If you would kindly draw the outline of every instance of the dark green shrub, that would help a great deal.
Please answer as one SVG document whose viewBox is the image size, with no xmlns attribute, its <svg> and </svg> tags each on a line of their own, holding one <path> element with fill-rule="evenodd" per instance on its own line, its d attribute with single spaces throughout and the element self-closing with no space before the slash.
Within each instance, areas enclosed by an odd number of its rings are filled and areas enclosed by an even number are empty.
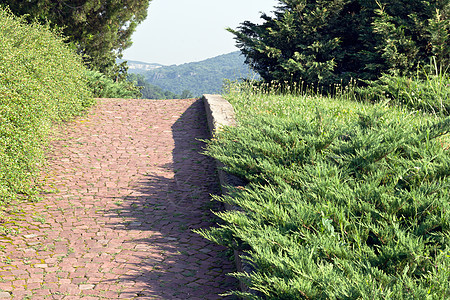
<svg viewBox="0 0 450 300">
<path fill-rule="evenodd" d="M 300 107 L 300 114 L 289 114 L 290 108 L 282 97 L 274 96 L 275 106 L 284 107 L 285 115 L 256 114 L 241 121 L 240 127 L 223 129 L 209 144 L 207 153 L 224 163 L 228 171 L 251 181 L 248 186 L 233 191 L 231 195 L 215 199 L 238 206 L 242 210 L 217 213 L 226 223 L 201 234 L 218 243 L 249 253 L 247 259 L 255 268 L 255 272 L 235 274 L 253 290 L 260 292 L 265 299 L 450 299 L 450 164 L 449 145 L 450 119 L 426 121 L 420 115 L 389 113 L 382 106 L 366 107 L 365 112 L 348 116 L 348 109 L 337 107 L 331 100 L 328 106 L 317 105 L 315 114 Z M 233 292 L 250 299 L 258 299 L 255 295 Z M 262 100 L 270 108 L 270 101 Z"/>
<path fill-rule="evenodd" d="M 97 71 L 87 70 L 86 75 L 88 79 L 88 84 L 91 89 L 93 93 L 94 97 L 101 98 L 140 98 L 142 95 L 139 88 L 134 83 L 127 80 L 124 80 L 116 82 L 109 78 L 103 74 Z"/>
<path fill-rule="evenodd" d="M 74 116 L 82 114 L 87 108 L 94 103 L 89 89 L 86 84 L 85 69 L 80 58 L 71 51 L 64 43 L 63 39 L 43 26 L 35 24 L 27 25 L 20 19 L 13 16 L 10 12 L 0 9 L 0 165 L 0 204 L 4 204 L 9 199 L 18 194 L 31 194 L 34 185 L 33 180 L 43 160 L 43 149 L 48 131 L 54 122 L 59 122 L 68 120 Z"/>
<path fill-rule="evenodd" d="M 418 1 L 402 0 L 334 0 L 330 1 L 316 0 L 280 0 L 274 16 L 262 15 L 264 21 L 261 25 L 246 21 L 236 30 L 230 30 L 235 36 L 238 46 L 246 58 L 246 62 L 268 82 L 275 81 L 291 83 L 303 81 L 309 85 L 320 84 L 326 87 L 335 83 L 347 83 L 353 78 L 368 80 L 377 79 L 384 71 L 404 75 L 414 72 L 418 64 L 425 65 L 432 56 L 436 57 L 438 63 L 444 66 L 448 65 L 450 54 L 449 24 L 450 4 L 449 0 L 422 0 Z"/>
<path fill-rule="evenodd" d="M 412 1 L 396 0 L 398 1 L 380 1 L 379 7 L 375 11 L 376 16 L 372 24 L 377 42 L 376 48 L 379 52 L 387 65 L 387 71 L 393 74 L 407 75 L 413 73 L 418 66 L 427 64 L 430 58 L 434 58 L 438 65 L 445 68 L 449 66 L 450 62 L 450 0 Z"/>
<path fill-rule="evenodd" d="M 4 0 L 0 2 L 0 6 L 7 6 L 16 16 L 22 16 L 28 21 L 40 22 L 44 24 L 49 23 L 52 28 L 60 28 L 69 43 L 73 44 L 78 54 L 83 55 L 83 59 L 90 69 L 98 70 L 109 77 L 114 79 L 126 77 L 126 64 L 116 64 L 116 59 L 122 57 L 122 51 L 132 45 L 131 37 L 138 24 L 145 20 L 150 0 L 88 0 L 66 1 L 42 0 Z"/>
</svg>

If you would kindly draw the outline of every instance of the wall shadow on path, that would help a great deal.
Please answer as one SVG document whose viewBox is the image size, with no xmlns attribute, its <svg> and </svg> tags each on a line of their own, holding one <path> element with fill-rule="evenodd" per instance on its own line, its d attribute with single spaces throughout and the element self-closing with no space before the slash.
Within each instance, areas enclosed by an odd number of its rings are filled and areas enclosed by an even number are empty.
<svg viewBox="0 0 450 300">
<path fill-rule="evenodd" d="M 198 140 L 208 138 L 207 124 L 203 101 L 197 100 L 176 120 L 171 129 L 175 146 L 172 155 L 172 162 L 157 165 L 155 171 L 147 174 L 130 195 L 117 200 L 124 201 L 119 210 L 110 211 L 110 215 L 116 215 L 116 223 L 108 225 L 116 229 L 123 230 L 130 236 L 130 241 L 122 245 L 123 250 L 114 257 L 117 262 L 126 261 L 127 273 L 120 275 L 120 282 L 123 286 L 123 293 L 133 297 L 155 297 L 159 299 L 235 299 L 231 297 L 219 297 L 218 294 L 237 289 L 237 280 L 225 274 L 235 271 L 234 263 L 230 259 L 232 253 L 224 248 L 210 242 L 191 230 L 201 228 L 207 228 L 214 224 L 214 217 L 210 210 L 216 211 L 222 209 L 219 203 L 211 201 L 210 194 L 219 194 L 219 187 L 214 160 L 201 154 L 204 143 Z"/>
</svg>

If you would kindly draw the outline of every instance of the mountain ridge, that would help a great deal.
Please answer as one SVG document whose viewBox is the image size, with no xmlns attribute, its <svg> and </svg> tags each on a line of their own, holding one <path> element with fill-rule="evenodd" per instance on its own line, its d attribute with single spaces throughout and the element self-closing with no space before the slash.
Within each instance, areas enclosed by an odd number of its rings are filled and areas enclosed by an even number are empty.
<svg viewBox="0 0 450 300">
<path fill-rule="evenodd" d="M 121 63 L 126 61 L 128 66 L 128 73 L 135 73 L 137 74 L 145 72 L 149 70 L 155 69 L 157 68 L 164 67 L 164 65 L 163 64 L 155 63 L 150 63 L 141 61 L 131 60 L 121 59 L 117 59 L 117 63 Z"/>
<path fill-rule="evenodd" d="M 164 90 L 180 95 L 188 91 L 195 97 L 205 94 L 214 93 L 221 93 L 224 80 L 237 80 L 254 76 L 251 70 L 244 62 L 245 60 L 238 50 L 233 52 L 206 59 L 201 61 L 167 66 L 151 63 L 146 63 L 135 61 L 128 61 L 130 67 L 128 72 L 132 74 L 139 74 L 144 76 L 147 83 L 157 86 Z"/>
</svg>

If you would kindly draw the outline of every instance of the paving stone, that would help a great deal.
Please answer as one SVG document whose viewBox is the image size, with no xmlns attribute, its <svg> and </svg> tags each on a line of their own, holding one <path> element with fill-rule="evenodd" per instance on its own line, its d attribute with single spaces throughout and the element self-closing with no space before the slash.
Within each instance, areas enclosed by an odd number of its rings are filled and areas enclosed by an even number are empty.
<svg viewBox="0 0 450 300">
<path fill-rule="evenodd" d="M 49 167 L 42 175 L 55 193 L 46 194 L 40 202 L 23 204 L 23 214 L 9 216 L 20 226 L 23 239 L 0 240 L 3 255 L 17 262 L 14 266 L 1 262 L 2 277 L 0 297 L 19 299 L 31 295 L 33 299 L 64 299 L 111 299 L 136 297 L 140 299 L 224 299 L 217 294 L 238 288 L 236 281 L 225 274 L 233 271 L 231 262 L 219 255 L 224 249 L 193 233 L 192 229 L 210 226 L 201 218 L 211 218 L 210 209 L 204 209 L 204 203 L 210 203 L 210 194 L 219 193 L 213 161 L 200 153 L 204 145 L 198 140 L 208 138 L 203 102 L 196 100 L 141 100 L 101 99 L 87 116 L 64 125 L 50 142 Z M 41 216 L 46 219 L 46 225 L 33 221 L 33 216 Z M 219 205 L 212 210 L 220 210 Z"/>
<path fill-rule="evenodd" d="M 91 284 L 82 284 L 79 286 L 80 290 L 90 290 L 95 288 L 95 285 Z"/>
<path fill-rule="evenodd" d="M 211 250 L 207 248 L 202 248 L 204 249 L 200 249 L 199 251 L 205 253 L 210 253 L 211 251 Z"/>
<path fill-rule="evenodd" d="M 27 234 L 29 235 L 24 235 L 24 238 L 29 239 L 39 236 L 36 234 Z"/>
<path fill-rule="evenodd" d="M 46 264 L 35 264 L 34 267 L 39 268 L 48 268 L 48 265 Z"/>
</svg>

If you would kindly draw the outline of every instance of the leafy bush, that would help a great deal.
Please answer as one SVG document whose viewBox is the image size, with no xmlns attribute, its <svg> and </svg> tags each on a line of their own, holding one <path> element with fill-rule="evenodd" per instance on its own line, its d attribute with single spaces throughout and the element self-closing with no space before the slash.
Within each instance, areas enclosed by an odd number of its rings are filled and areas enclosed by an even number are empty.
<svg viewBox="0 0 450 300">
<path fill-rule="evenodd" d="M 116 64 L 116 59 L 121 57 L 123 50 L 131 46 L 131 36 L 138 24 L 145 20 L 150 0 L 80 0 L 74 1 L 34 0 L 4 0 L 0 2 L 0 6 L 7 6 L 16 15 L 21 16 L 28 21 L 40 22 L 44 25 L 48 23 L 54 28 L 60 28 L 70 43 L 76 47 L 77 53 L 82 54 L 86 64 L 92 69 L 98 70 L 109 77 L 114 79 L 126 76 L 126 66 L 122 64 Z"/>
<path fill-rule="evenodd" d="M 205 237 L 232 248 L 243 250 L 249 255 L 244 258 L 254 266 L 255 272 L 234 274 L 265 299 L 448 299 L 450 295 L 450 165 L 449 146 L 450 118 L 444 119 L 411 113 L 378 105 L 372 106 L 323 98 L 265 95 L 252 91 L 245 93 L 240 93 L 229 96 L 238 113 L 240 124 L 237 128 L 224 128 L 209 144 L 207 153 L 224 163 L 227 171 L 247 179 L 251 184 L 236 189 L 228 196 L 215 198 L 237 206 L 242 210 L 216 213 L 225 223 L 202 233 Z M 234 294 L 254 300 L 260 296 L 235 291 Z"/>
<path fill-rule="evenodd" d="M 14 17 L 10 12 L 0 8 L 0 165 L 0 204 L 4 204 L 8 199 L 12 199 L 16 194 L 31 194 L 33 189 L 33 180 L 43 160 L 43 147 L 48 132 L 53 122 L 65 121 L 84 112 L 86 108 L 94 103 L 86 83 L 85 70 L 80 58 L 67 47 L 60 36 L 43 26 L 35 24 L 27 25 L 19 18 Z"/>
<path fill-rule="evenodd" d="M 97 71 L 90 70 L 86 70 L 86 75 L 88 79 L 88 84 L 91 89 L 93 93 L 94 97 L 101 98 L 140 98 L 142 94 L 141 95 L 139 87 L 135 86 L 134 83 L 127 80 L 124 80 L 116 82 L 112 80 L 112 79 Z"/>
</svg>

